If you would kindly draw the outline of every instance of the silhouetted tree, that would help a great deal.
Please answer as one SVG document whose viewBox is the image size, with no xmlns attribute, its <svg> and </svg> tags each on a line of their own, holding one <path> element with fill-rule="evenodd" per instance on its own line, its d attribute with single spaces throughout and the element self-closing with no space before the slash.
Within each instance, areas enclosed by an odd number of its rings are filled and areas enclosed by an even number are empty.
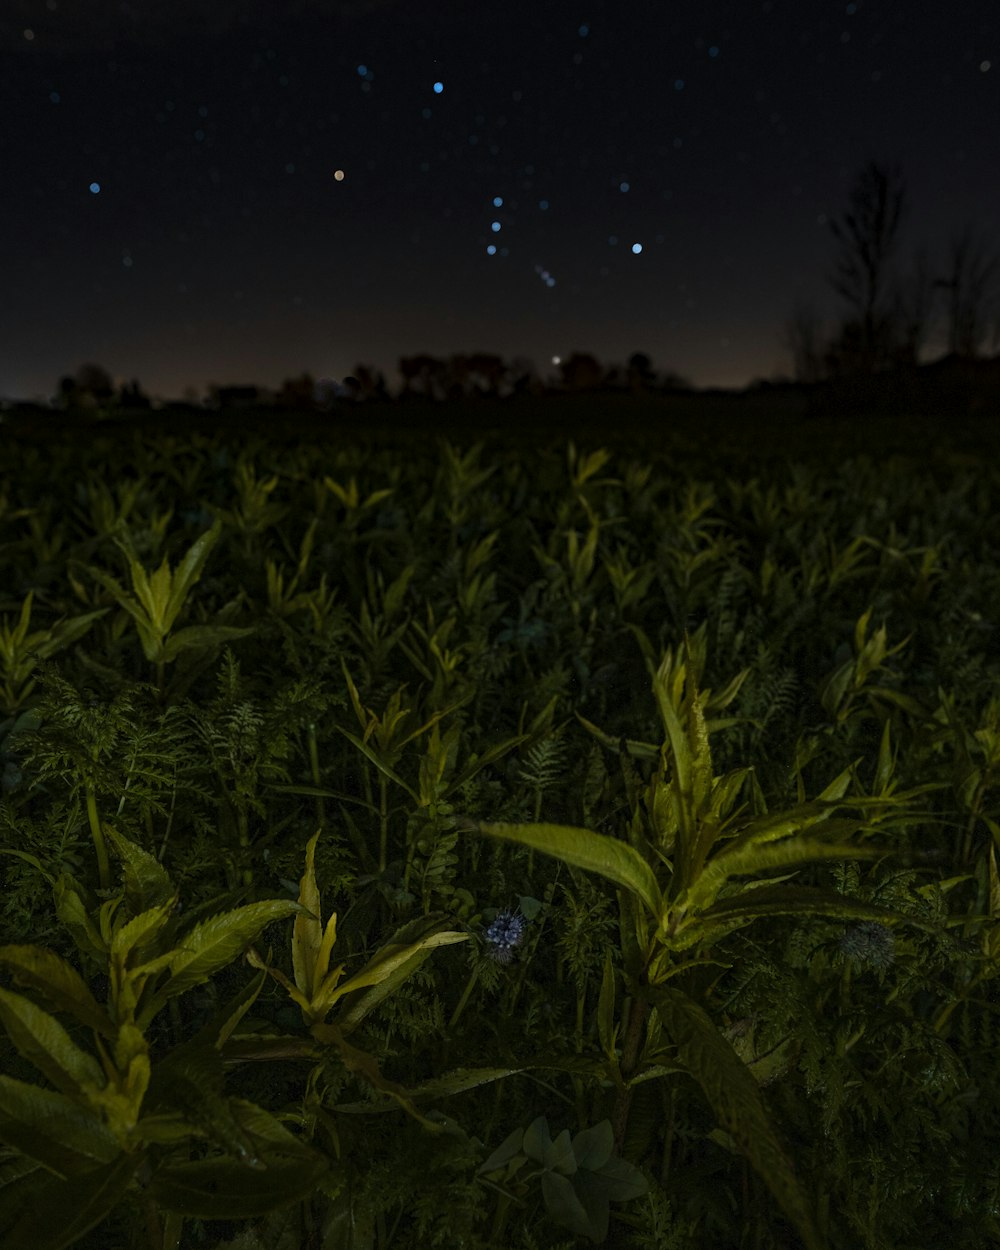
<svg viewBox="0 0 1000 1250">
<path fill-rule="evenodd" d="M 627 379 L 630 390 L 634 392 L 641 392 L 652 388 L 656 380 L 652 365 L 651 359 L 645 352 L 635 352 L 629 357 Z"/>
<path fill-rule="evenodd" d="M 130 383 L 126 383 L 121 386 L 115 398 L 117 406 L 126 410 L 148 410 L 151 406 L 151 401 L 142 389 L 138 379 L 132 379 Z"/>
<path fill-rule="evenodd" d="M 889 265 L 896 245 L 905 199 L 905 187 L 899 170 L 870 161 L 860 173 L 851 192 L 849 209 L 842 217 L 831 220 L 831 230 L 840 248 L 831 282 L 835 290 L 848 304 L 851 314 L 831 350 L 830 357 L 841 371 L 847 369 L 870 372 L 892 357 L 895 337 L 894 312 Z"/>
<path fill-rule="evenodd" d="M 384 401 L 389 398 L 385 375 L 374 367 L 359 363 L 355 367 L 353 376 L 358 386 L 358 399 L 362 401 L 371 400 Z"/>
<path fill-rule="evenodd" d="M 971 358 L 977 357 L 988 330 L 988 322 L 995 300 L 997 280 L 1000 275 L 1000 260 L 975 233 L 972 226 L 968 225 L 952 239 L 947 276 L 936 281 L 934 285 L 947 291 L 948 343 L 950 353 Z"/>
<path fill-rule="evenodd" d="M 604 379 L 604 372 L 596 358 L 592 354 L 573 352 L 568 358 L 560 362 L 559 367 L 563 384 L 566 389 L 575 392 L 594 390 L 600 387 Z"/>
<path fill-rule="evenodd" d="M 825 373 L 824 358 L 826 349 L 824 343 L 822 321 L 810 305 L 798 304 L 784 327 L 784 344 L 791 351 L 793 364 L 793 375 L 796 382 L 809 385 L 819 382 Z"/>
<path fill-rule="evenodd" d="M 305 372 L 298 376 L 285 379 L 276 395 L 276 403 L 280 407 L 302 410 L 313 409 L 316 405 L 316 383 L 311 374 Z"/>
<path fill-rule="evenodd" d="M 444 399 L 447 394 L 447 383 L 448 365 L 444 360 L 425 354 L 399 358 L 398 367 L 403 383 L 401 398 L 415 395 L 431 399 Z"/>
<path fill-rule="evenodd" d="M 504 359 L 498 354 L 486 352 L 475 352 L 468 357 L 468 374 L 471 381 L 473 393 L 490 397 L 499 397 L 509 378 L 510 371 Z"/>
<path fill-rule="evenodd" d="M 61 378 L 59 384 L 59 405 L 72 410 L 92 410 L 109 405 L 114 395 L 114 383 L 108 371 L 98 364 L 87 363 L 80 366 L 74 375 Z"/>
</svg>

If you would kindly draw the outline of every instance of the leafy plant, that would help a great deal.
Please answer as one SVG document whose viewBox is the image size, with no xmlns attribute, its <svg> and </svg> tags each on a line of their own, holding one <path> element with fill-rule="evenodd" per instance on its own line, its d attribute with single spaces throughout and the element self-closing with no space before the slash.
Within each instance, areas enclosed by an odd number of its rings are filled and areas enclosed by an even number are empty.
<svg viewBox="0 0 1000 1250">
<path fill-rule="evenodd" d="M 525 1130 L 516 1129 L 479 1168 L 479 1173 L 493 1179 L 501 1194 L 491 1236 L 498 1240 L 503 1232 L 506 1212 L 511 1202 L 522 1199 L 538 1180 L 546 1210 L 553 1221 L 576 1235 L 599 1244 L 607 1238 L 610 1201 L 627 1201 L 643 1195 L 649 1187 L 639 1170 L 620 1158 L 613 1157 L 614 1141 L 610 1122 L 606 1120 L 591 1128 L 578 1132 L 571 1140 L 569 1130 L 563 1130 L 553 1142 L 546 1117 L 540 1116 Z"/>
<path fill-rule="evenodd" d="M 716 697 L 699 689 L 699 672 L 690 640 L 676 654 L 668 649 L 652 678 L 665 733 L 657 770 L 640 804 L 634 806 L 628 843 L 584 829 L 548 824 L 511 825 L 468 821 L 467 829 L 527 846 L 603 876 L 618 886 L 625 985 L 631 1004 L 620 1060 L 615 1048 L 613 978 L 607 964 L 598 1019 L 601 1045 L 619 1094 L 613 1118 L 617 1150 L 624 1141 L 633 1082 L 642 1072 L 640 1053 L 647 1012 L 655 1012 L 676 1049 L 676 1060 L 697 1081 L 720 1121 L 774 1193 L 811 1250 L 823 1244 L 808 1203 L 770 1121 L 754 1080 L 701 1005 L 666 981 L 713 959 L 705 953 L 726 935 L 759 919 L 788 915 L 835 916 L 920 925 L 920 920 L 813 887 L 778 885 L 796 874 L 750 882 L 733 880 L 818 860 L 884 858 L 885 849 L 847 843 L 846 837 L 867 827 L 863 820 L 836 817 L 850 780 L 848 772 L 838 777 L 814 800 L 785 811 L 743 821 L 736 801 L 753 770 L 745 767 L 717 777 L 713 772 L 705 707 L 724 708 L 736 696 L 743 674 Z M 903 795 L 881 801 L 882 810 L 903 805 Z"/>
<path fill-rule="evenodd" d="M 60 621 L 49 628 L 29 632 L 34 594 L 30 590 L 23 601 L 16 625 L 11 626 L 6 615 L 0 623 L 0 711 L 6 716 L 12 716 L 24 707 L 36 684 L 34 674 L 38 662 L 46 660 L 69 646 L 87 632 L 93 622 L 106 615 L 106 607 Z"/>
<path fill-rule="evenodd" d="M 189 626 L 174 632 L 174 625 L 184 609 L 193 588 L 200 578 L 209 555 L 221 533 L 222 525 L 218 518 L 211 529 L 198 538 L 185 555 L 176 570 L 172 571 L 166 557 L 154 572 L 147 571 L 140 562 L 129 540 L 127 530 L 120 530 L 116 540 L 126 559 L 132 588 L 130 593 L 109 573 L 92 566 L 87 570 L 112 596 L 133 621 L 146 659 L 155 666 L 157 688 L 163 693 L 165 666 L 175 661 L 182 652 L 195 648 L 215 648 L 225 641 L 246 636 L 250 629 L 221 624 Z"/>
<path fill-rule="evenodd" d="M 0 1020 L 18 1053 L 37 1068 L 53 1090 L 0 1074 L 0 1139 L 17 1150 L 26 1163 L 0 1192 L 0 1222 L 5 1246 L 54 1250 L 71 1244 L 133 1195 L 144 1206 L 156 1249 L 179 1238 L 178 1216 L 251 1216 L 306 1193 L 328 1167 L 327 1161 L 257 1105 L 224 1095 L 222 1048 L 263 987 L 263 976 L 187 1040 L 154 1061 L 151 1028 L 162 1009 L 234 961 L 265 926 L 302 910 L 288 899 L 251 903 L 185 927 L 176 916 L 178 898 L 159 862 L 108 827 L 106 831 L 122 862 L 121 890 L 101 903 L 66 872 L 53 884 L 57 913 L 89 966 L 95 966 L 108 983 L 107 1004 L 102 1006 L 75 967 L 50 949 L 27 945 L 0 946 L 0 964 L 29 995 L 0 988 Z M 191 1159 L 192 1145 L 207 1141 L 223 1152 Z M 80 1031 L 90 1034 L 91 1047 L 80 1045 Z M 57 1016 L 71 1017 L 71 1031 Z"/>
</svg>

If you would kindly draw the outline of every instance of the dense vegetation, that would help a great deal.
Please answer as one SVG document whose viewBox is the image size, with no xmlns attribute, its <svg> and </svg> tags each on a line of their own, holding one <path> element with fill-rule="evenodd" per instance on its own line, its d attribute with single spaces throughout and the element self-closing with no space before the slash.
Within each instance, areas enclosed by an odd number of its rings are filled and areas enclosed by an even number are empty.
<svg viewBox="0 0 1000 1250">
<path fill-rule="evenodd" d="M 645 440 L 364 437 L 335 430 L 313 439 L 136 429 L 8 440 L 0 472 L 0 1024 L 0 1227 L 4 1246 L 251 1250 L 615 1246 L 729 1250 L 986 1248 L 1000 1237 L 997 974 L 1000 969 L 1000 473 L 995 460 L 923 447 L 890 456 L 903 427 L 843 430 L 841 456 L 803 427 L 789 456 L 783 432 L 716 421 L 647 429 Z"/>
</svg>

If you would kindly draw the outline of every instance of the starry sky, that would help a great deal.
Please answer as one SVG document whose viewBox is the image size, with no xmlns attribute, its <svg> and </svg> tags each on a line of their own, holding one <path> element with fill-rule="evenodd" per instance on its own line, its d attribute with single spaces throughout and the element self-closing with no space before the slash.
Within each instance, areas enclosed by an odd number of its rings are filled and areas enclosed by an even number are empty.
<svg viewBox="0 0 1000 1250">
<path fill-rule="evenodd" d="M 505 0 L 4 0 L 0 23 L 0 273 L 0 397 L 51 397 L 61 376 L 92 360 L 157 397 L 179 397 L 186 388 L 253 382 L 274 387 L 293 374 L 340 379 L 364 361 L 394 377 L 400 355 L 486 351 L 532 359 L 544 375 L 555 356 L 586 350 L 610 364 L 639 351 L 701 386 L 737 386 L 792 370 L 782 331 L 795 306 L 810 305 L 833 325 L 843 309 L 829 282 L 836 251 L 828 220 L 846 211 L 851 187 L 868 159 L 898 164 L 908 188 L 899 264 L 919 245 L 942 267 L 952 235 L 968 223 L 1000 245 L 1000 5 L 991 0 Z"/>
</svg>

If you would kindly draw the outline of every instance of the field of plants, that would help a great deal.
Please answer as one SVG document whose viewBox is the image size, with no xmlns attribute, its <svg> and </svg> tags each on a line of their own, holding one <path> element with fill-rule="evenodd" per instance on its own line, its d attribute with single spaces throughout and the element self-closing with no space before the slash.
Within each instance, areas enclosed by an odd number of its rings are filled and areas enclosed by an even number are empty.
<svg viewBox="0 0 1000 1250">
<path fill-rule="evenodd" d="M 561 1250 L 594 1244 L 629 1250 L 984 1250 L 1000 1241 L 1000 874 L 1000 466 L 969 446 L 894 445 L 901 428 L 797 426 L 796 437 L 704 419 L 599 439 L 596 407 L 589 428 L 556 439 L 504 438 L 333 428 L 310 438 L 265 429 L 59 428 L 4 438 L 0 471 L 0 1243 L 9 1250 Z"/>
</svg>

